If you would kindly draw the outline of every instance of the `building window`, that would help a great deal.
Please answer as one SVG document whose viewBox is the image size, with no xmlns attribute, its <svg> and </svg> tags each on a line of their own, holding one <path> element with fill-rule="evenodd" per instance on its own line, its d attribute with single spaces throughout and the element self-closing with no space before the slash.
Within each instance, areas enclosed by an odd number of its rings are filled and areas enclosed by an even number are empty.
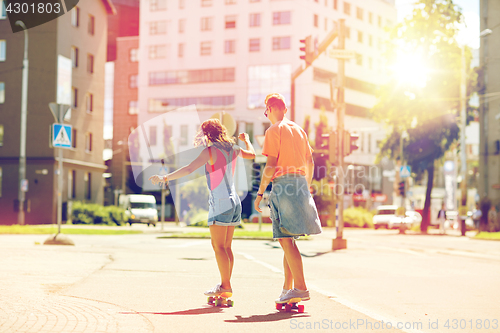
<svg viewBox="0 0 500 333">
<path fill-rule="evenodd" d="M 248 123 L 245 123 L 245 131 L 248 135 L 251 143 L 255 142 L 254 141 L 254 124 L 250 122 L 246 122 Z"/>
<path fill-rule="evenodd" d="M 149 23 L 149 31 L 150 35 L 153 35 L 166 34 L 166 21 L 154 21 Z"/>
<path fill-rule="evenodd" d="M 256 27 L 261 25 L 261 14 L 259 13 L 251 13 L 249 17 L 249 26 L 252 27 Z"/>
<path fill-rule="evenodd" d="M 227 54 L 228 53 L 235 53 L 236 47 L 236 40 L 226 40 L 225 43 L 225 48 L 224 52 Z"/>
<path fill-rule="evenodd" d="M 0 82 L 0 104 L 3 104 L 5 101 L 5 84 L 4 82 Z"/>
<path fill-rule="evenodd" d="M 278 50 L 289 49 L 291 48 L 290 45 L 291 38 L 288 36 L 286 37 L 273 37 L 272 48 L 274 50 Z"/>
<path fill-rule="evenodd" d="M 71 12 L 71 24 L 75 27 L 79 27 L 79 23 L 80 11 L 79 7 L 77 7 L 75 6 Z"/>
<path fill-rule="evenodd" d="M 72 199 L 76 197 L 76 170 L 68 170 L 68 189 L 67 193 L 68 199 Z"/>
<path fill-rule="evenodd" d="M 200 47 L 200 55 L 211 55 L 211 42 L 201 42 Z"/>
<path fill-rule="evenodd" d="M 180 19 L 179 22 L 179 33 L 184 33 L 185 31 L 185 29 L 186 19 Z"/>
<path fill-rule="evenodd" d="M 314 20 L 313 18 L 314 22 L 314 27 L 318 27 L 319 25 L 319 18 L 317 14 L 314 14 Z"/>
<path fill-rule="evenodd" d="M 362 31 L 358 31 L 358 36 L 357 40 L 359 43 L 363 43 L 363 33 Z"/>
<path fill-rule="evenodd" d="M 203 7 L 207 7 L 212 6 L 212 0 L 201 0 L 201 6 Z"/>
<path fill-rule="evenodd" d="M 76 130 L 73 126 L 72 131 L 72 148 L 76 148 L 77 146 L 77 128 Z"/>
<path fill-rule="evenodd" d="M 371 47 L 373 46 L 373 36 L 371 35 L 369 35 L 369 39 L 368 40 L 370 48 Z"/>
<path fill-rule="evenodd" d="M 236 16 L 232 15 L 230 16 L 226 16 L 225 19 L 225 28 L 227 29 L 231 29 L 236 28 Z"/>
<path fill-rule="evenodd" d="M 362 20 L 363 20 L 363 16 L 364 12 L 362 8 L 358 7 L 356 7 L 356 15 L 357 19 Z"/>
<path fill-rule="evenodd" d="M 250 66 L 248 69 L 247 97 L 248 95 L 247 105 L 249 109 L 261 108 L 265 107 L 264 103 L 265 97 L 269 94 L 269 90 L 278 91 L 284 96 L 287 103 L 287 106 L 290 100 L 291 82 L 292 66 L 289 64 L 283 64 L 279 65 L 268 65 Z"/>
<path fill-rule="evenodd" d="M 149 59 L 159 59 L 166 58 L 166 45 L 150 45 L 149 48 Z"/>
<path fill-rule="evenodd" d="M 88 28 L 88 32 L 90 35 L 94 35 L 95 31 L 95 17 L 93 15 L 89 15 Z"/>
<path fill-rule="evenodd" d="M 324 23 L 324 28 L 326 32 L 328 29 L 328 18 L 325 18 Z"/>
<path fill-rule="evenodd" d="M 85 151 L 87 152 L 91 152 L 92 150 L 92 133 L 88 132 L 87 131 L 85 138 Z"/>
<path fill-rule="evenodd" d="M 2 62 L 6 61 L 6 40 L 0 40 L 0 62 Z"/>
<path fill-rule="evenodd" d="M 378 19 L 378 27 L 382 27 L 382 18 L 379 14 Z"/>
<path fill-rule="evenodd" d="M 148 112 L 162 113 L 178 109 L 179 108 L 191 105 L 196 105 L 196 109 L 199 111 L 204 111 L 227 110 L 231 110 L 235 108 L 235 95 L 231 96 L 214 96 L 192 97 L 168 98 L 159 98 L 149 99 Z"/>
<path fill-rule="evenodd" d="M 338 10 L 338 0 L 333 0 L 333 8 L 336 10 Z"/>
<path fill-rule="evenodd" d="M 260 39 L 250 39 L 249 42 L 249 52 L 259 52 L 260 50 Z"/>
<path fill-rule="evenodd" d="M 291 22 L 291 12 L 289 11 L 285 11 L 283 12 L 274 12 L 273 15 L 273 25 L 279 25 L 290 24 Z"/>
<path fill-rule="evenodd" d="M 185 0 L 179 0 L 179 9 L 184 9 L 185 7 Z"/>
<path fill-rule="evenodd" d="M 84 196 L 86 200 L 91 200 L 91 173 L 89 172 L 85 172 L 84 175 L 84 185 L 85 191 Z"/>
<path fill-rule="evenodd" d="M 72 104 L 73 108 L 77 108 L 78 106 L 78 89 L 74 87 L 72 87 Z"/>
<path fill-rule="evenodd" d="M 129 101 L 128 114 L 131 115 L 135 115 L 139 113 L 138 101 Z"/>
<path fill-rule="evenodd" d="M 235 68 L 213 68 L 215 69 L 193 70 L 165 71 L 155 72 L 149 72 L 149 85 L 179 84 L 207 83 L 210 82 L 235 82 Z"/>
<path fill-rule="evenodd" d="M 4 134 L 4 125 L 2 124 L 0 124 L 0 146 L 3 146 Z"/>
<path fill-rule="evenodd" d="M 93 111 L 93 94 L 89 93 L 86 96 L 86 110 L 89 114 L 90 113 Z"/>
<path fill-rule="evenodd" d="M 372 12 L 368 12 L 368 22 L 371 24 L 373 24 L 373 14 Z"/>
<path fill-rule="evenodd" d="M 344 12 L 346 15 L 350 15 L 351 13 L 351 8 L 350 3 L 346 2 L 344 2 Z"/>
<path fill-rule="evenodd" d="M 181 58 L 184 56 L 184 44 L 180 43 L 182 44 L 178 44 L 178 57 Z"/>
<path fill-rule="evenodd" d="M 213 18 L 211 17 L 202 17 L 201 20 L 201 31 L 210 31 L 212 30 L 212 26 Z"/>
<path fill-rule="evenodd" d="M 0 0 L 0 19 L 5 19 L 6 17 L 5 2 L 4 0 Z"/>
<path fill-rule="evenodd" d="M 358 66 L 362 66 L 363 64 L 363 59 L 362 55 L 358 53 L 357 55 L 356 53 L 356 63 Z"/>
<path fill-rule="evenodd" d="M 138 87 L 138 75 L 136 74 L 134 75 L 130 75 L 129 78 L 129 88 L 134 89 Z"/>
<path fill-rule="evenodd" d="M 73 46 L 71 48 L 71 54 L 72 66 L 73 68 L 77 68 L 78 67 L 79 49 L 77 47 Z"/>
<path fill-rule="evenodd" d="M 149 129 L 149 145 L 152 146 L 156 146 L 157 144 L 157 126 L 150 126 Z"/>
<path fill-rule="evenodd" d="M 94 56 L 90 54 L 88 54 L 87 59 L 87 72 L 91 74 L 94 73 Z"/>
<path fill-rule="evenodd" d="M 167 9 L 167 1 L 165 0 L 150 0 L 150 11 L 152 12 L 159 11 L 163 11 Z"/>
<path fill-rule="evenodd" d="M 187 145 L 188 141 L 188 125 L 181 125 L 180 130 L 180 139 L 179 144 L 182 145 Z"/>
<path fill-rule="evenodd" d="M 137 48 L 133 48 L 129 50 L 129 58 L 130 62 L 138 62 L 139 60 L 139 49 Z"/>
<path fill-rule="evenodd" d="M 236 4 L 236 0 L 225 0 L 225 4 L 227 5 Z"/>
</svg>

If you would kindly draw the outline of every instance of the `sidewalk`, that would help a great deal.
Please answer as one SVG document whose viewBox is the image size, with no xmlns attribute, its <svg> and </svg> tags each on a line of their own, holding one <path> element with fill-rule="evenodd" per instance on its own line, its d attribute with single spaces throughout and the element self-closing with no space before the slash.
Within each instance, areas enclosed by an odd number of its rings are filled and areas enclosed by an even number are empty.
<svg viewBox="0 0 500 333">
<path fill-rule="evenodd" d="M 234 308 L 215 307 L 207 305 L 203 291 L 211 287 L 219 278 L 213 253 L 209 240 L 159 240 L 156 233 L 118 236 L 95 236 L 71 235 L 76 246 L 43 246 L 34 244 L 47 237 L 43 235 L 0 235 L 0 267 L 0 332 L 132 332 L 210 332 L 214 331 L 261 332 L 288 332 L 302 329 L 317 331 L 365 332 L 373 331 L 360 324 L 381 325 L 378 321 L 341 304 L 325 295 L 311 291 L 311 300 L 304 303 L 306 313 L 288 313 L 275 310 L 274 300 L 281 289 L 283 280 L 282 274 L 275 272 L 240 253 L 235 253 L 236 264 L 233 274 Z M 383 332 L 402 332 L 395 329 L 384 329 Z"/>
</svg>

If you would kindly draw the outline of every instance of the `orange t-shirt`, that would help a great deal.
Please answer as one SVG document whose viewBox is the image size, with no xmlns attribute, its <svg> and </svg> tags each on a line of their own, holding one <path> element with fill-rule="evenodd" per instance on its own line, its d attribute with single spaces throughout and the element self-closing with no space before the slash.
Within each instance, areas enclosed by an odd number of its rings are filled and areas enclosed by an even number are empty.
<svg viewBox="0 0 500 333">
<path fill-rule="evenodd" d="M 307 159 L 312 153 L 312 148 L 310 147 L 307 135 L 303 129 L 295 123 L 285 118 L 281 121 L 277 122 L 267 129 L 265 133 L 265 139 L 262 152 L 263 155 L 277 157 L 277 164 L 275 173 L 271 179 L 290 173 L 306 174 Z"/>
</svg>

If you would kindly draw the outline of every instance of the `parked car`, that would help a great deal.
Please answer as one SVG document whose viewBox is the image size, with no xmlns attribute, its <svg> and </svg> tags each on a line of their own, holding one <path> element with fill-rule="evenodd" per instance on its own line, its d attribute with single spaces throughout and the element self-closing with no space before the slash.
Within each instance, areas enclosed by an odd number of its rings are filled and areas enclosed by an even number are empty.
<svg viewBox="0 0 500 333">
<path fill-rule="evenodd" d="M 373 216 L 373 222 L 375 229 L 377 229 L 381 227 L 385 227 L 387 229 L 392 218 L 396 216 L 396 211 L 398 207 L 395 205 L 382 205 L 377 207 L 377 211 L 376 215 Z"/>
<path fill-rule="evenodd" d="M 151 223 L 155 227 L 158 220 L 158 217 L 156 205 L 156 198 L 152 195 L 131 194 L 127 195 L 120 195 L 119 200 L 120 206 L 125 209 L 125 213 L 128 217 L 128 222 L 130 226 L 134 223 L 147 223 L 148 227 Z"/>
<path fill-rule="evenodd" d="M 390 221 L 388 227 L 390 229 L 400 229 L 398 228 L 403 227 L 406 229 L 410 229 L 414 226 L 418 226 L 422 222 L 422 218 L 421 214 L 415 211 L 406 211 L 405 216 L 405 217 L 398 216 L 394 216 Z"/>
</svg>

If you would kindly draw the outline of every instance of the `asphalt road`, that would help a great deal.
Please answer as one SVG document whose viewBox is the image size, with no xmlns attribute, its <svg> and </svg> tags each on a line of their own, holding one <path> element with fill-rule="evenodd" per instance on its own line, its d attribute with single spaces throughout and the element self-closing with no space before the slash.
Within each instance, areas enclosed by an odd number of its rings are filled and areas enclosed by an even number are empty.
<svg viewBox="0 0 500 333">
<path fill-rule="evenodd" d="M 153 229 L 135 225 L 131 228 L 151 231 L 145 234 L 117 236 L 96 236 L 70 235 L 76 246 L 70 247 L 34 245 L 47 237 L 38 235 L 0 236 L 0 280 L 0 332 L 183 332 L 192 331 L 285 332 L 302 331 L 374 332 L 500 332 L 500 242 L 471 240 L 465 237 L 428 235 L 399 235 L 397 231 L 345 229 L 348 249 L 330 252 L 334 232 L 328 230 L 309 241 L 298 241 L 304 263 L 306 278 L 313 299 L 304 303 L 307 312 L 303 314 L 281 313 L 274 309 L 274 301 L 282 287 L 282 251 L 276 241 L 234 240 L 235 266 L 233 276 L 234 308 L 216 308 L 206 305 L 202 292 L 218 282 L 218 272 L 209 240 L 191 239 L 159 239 L 159 226 Z"/>
</svg>

